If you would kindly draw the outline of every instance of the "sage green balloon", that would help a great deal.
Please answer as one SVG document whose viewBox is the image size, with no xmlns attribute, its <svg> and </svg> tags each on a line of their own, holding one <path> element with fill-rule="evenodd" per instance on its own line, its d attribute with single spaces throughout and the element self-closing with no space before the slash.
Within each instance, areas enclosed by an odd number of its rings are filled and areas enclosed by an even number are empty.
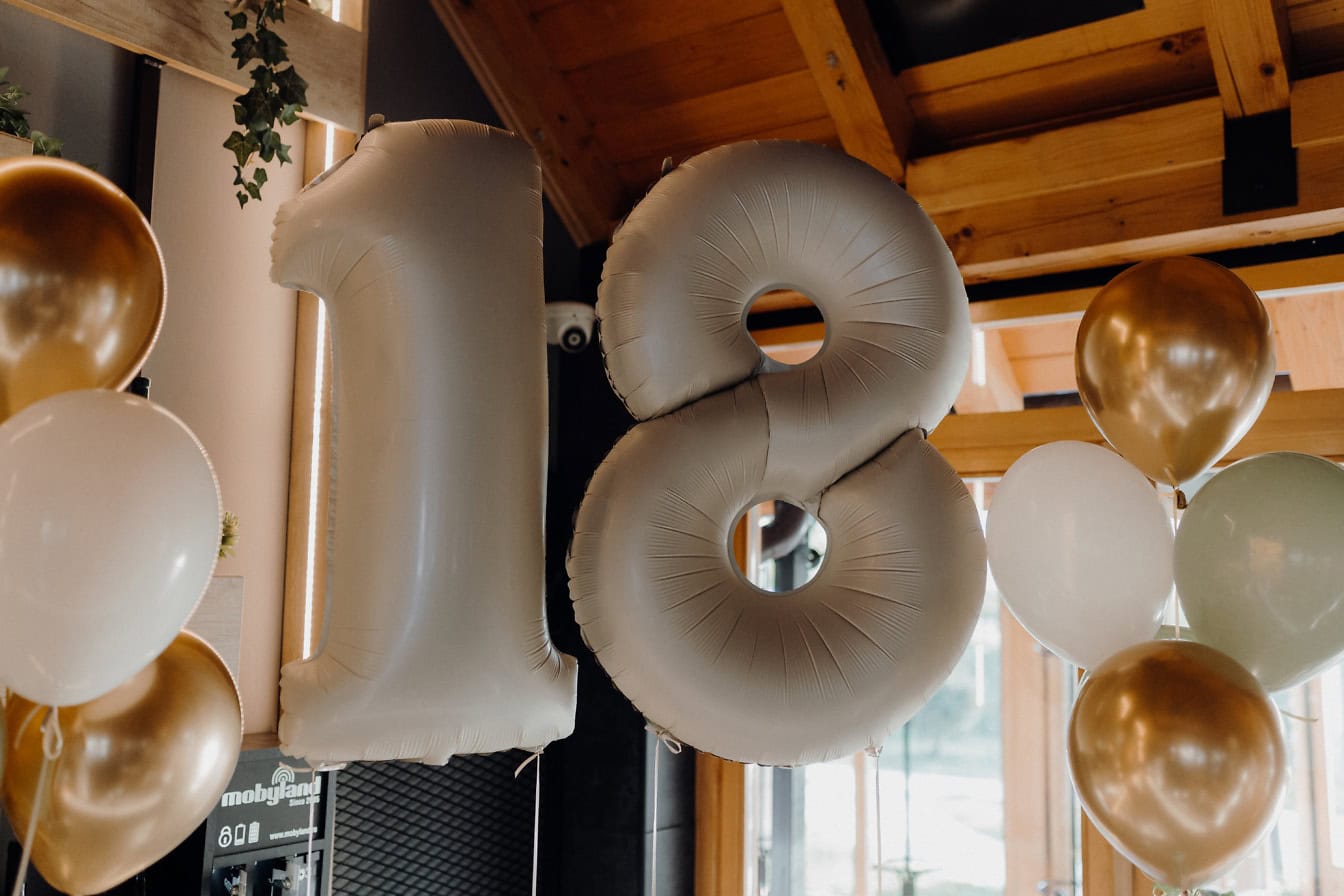
<svg viewBox="0 0 1344 896">
<path fill-rule="evenodd" d="M 1184 610 L 1200 641 L 1226 653 L 1251 671 L 1269 692 L 1299 685 L 1338 661 L 1344 653 L 1344 470 L 1327 460 L 1304 454 L 1281 452 L 1245 459 L 1216 474 L 1193 498 L 1180 523 L 1175 542 L 1175 582 Z"/>
</svg>

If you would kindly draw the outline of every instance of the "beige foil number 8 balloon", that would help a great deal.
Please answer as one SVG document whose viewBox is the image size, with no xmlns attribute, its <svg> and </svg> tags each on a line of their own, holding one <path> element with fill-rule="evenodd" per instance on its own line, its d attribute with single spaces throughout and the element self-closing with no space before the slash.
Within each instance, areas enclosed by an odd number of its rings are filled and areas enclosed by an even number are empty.
<svg viewBox="0 0 1344 896">
<path fill-rule="evenodd" d="M 569 561 L 571 592 L 584 637 L 616 684 L 657 728 L 699 749 L 740 761 L 785 765 L 825 760 L 877 744 L 919 709 L 950 672 L 969 640 L 983 601 L 986 556 L 979 516 L 964 484 L 923 435 L 946 415 L 966 373 L 971 339 L 967 301 L 956 266 L 934 226 L 904 191 L 871 167 L 819 146 L 788 141 L 734 144 L 694 157 L 659 182 L 618 230 L 609 253 L 597 306 L 610 382 L 640 422 L 621 440 L 595 474 L 578 515 Z M 774 596 L 754 587 L 738 571 L 728 546 L 732 525 L 748 506 L 767 498 L 785 498 L 811 510 L 828 530 L 829 551 L 814 580 L 793 592 Z M 827 322 L 826 344 L 815 358 L 794 369 L 766 360 L 743 324 L 755 298 L 777 287 L 798 289 L 813 299 Z"/>
</svg>

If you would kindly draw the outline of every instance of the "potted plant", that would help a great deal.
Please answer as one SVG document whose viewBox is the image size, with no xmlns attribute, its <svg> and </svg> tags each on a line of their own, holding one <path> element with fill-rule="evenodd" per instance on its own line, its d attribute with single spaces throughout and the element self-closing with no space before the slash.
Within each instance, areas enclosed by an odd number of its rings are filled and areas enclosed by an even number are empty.
<svg viewBox="0 0 1344 896">
<path fill-rule="evenodd" d="M 0 67 L 0 157 L 31 155 L 35 154 L 60 157 L 62 141 L 31 128 L 27 120 L 27 112 L 17 105 L 27 93 L 24 89 L 7 81 L 8 67 Z"/>
</svg>

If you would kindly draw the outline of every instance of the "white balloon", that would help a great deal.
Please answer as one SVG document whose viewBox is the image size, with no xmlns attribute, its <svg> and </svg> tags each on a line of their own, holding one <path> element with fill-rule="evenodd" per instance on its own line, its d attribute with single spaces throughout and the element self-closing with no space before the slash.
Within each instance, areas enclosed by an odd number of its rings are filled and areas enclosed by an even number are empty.
<svg viewBox="0 0 1344 896">
<path fill-rule="evenodd" d="M 517 136 L 468 121 L 420 121 L 382 125 L 363 137 L 355 155 L 279 209 L 273 240 L 273 279 L 323 295 L 330 312 L 335 356 L 334 507 L 325 628 L 316 656 L 282 668 L 279 734 L 283 750 L 313 762 L 406 759 L 442 764 L 455 754 L 540 747 L 573 731 L 577 680 L 575 660 L 556 651 L 547 631 L 544 598 L 544 499 L 547 455 L 546 360 L 541 247 L 541 176 L 534 152 Z"/>
<path fill-rule="evenodd" d="M 170 412 L 137 396 L 107 391 L 86 390 L 61 393 L 29 406 L 0 426 L 0 682 L 34 703 L 58 706 L 84 703 L 120 686 L 167 648 L 192 613 L 209 582 L 221 539 L 221 510 L 217 481 L 202 447 L 190 430 Z"/>
<path fill-rule="evenodd" d="M 1028 632 L 1057 655 L 1082 668 L 1091 669 L 1121 649 L 1154 638 L 1173 583 L 1173 537 L 1168 513 L 1153 487 L 1139 471 L 1114 452 L 1089 443 L 1064 441 L 1047 444 L 1028 452 L 1009 469 L 993 494 L 987 522 L 987 545 L 991 571 L 1007 605 Z"/>
</svg>

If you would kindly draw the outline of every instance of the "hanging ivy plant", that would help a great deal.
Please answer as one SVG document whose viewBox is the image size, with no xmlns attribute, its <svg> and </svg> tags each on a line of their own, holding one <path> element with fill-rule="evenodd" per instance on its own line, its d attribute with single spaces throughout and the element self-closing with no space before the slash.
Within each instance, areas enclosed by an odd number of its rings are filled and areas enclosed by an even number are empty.
<svg viewBox="0 0 1344 896">
<path fill-rule="evenodd" d="M 34 154 L 56 157 L 60 157 L 63 144 L 62 140 L 31 129 L 27 117 L 27 112 L 19 107 L 19 102 L 29 93 L 19 86 L 8 81 L 8 67 L 0 67 L 0 133 L 5 133 L 32 141 Z"/>
<path fill-rule="evenodd" d="M 239 127 L 222 143 L 236 158 L 234 185 L 241 187 L 236 194 L 241 208 L 251 199 L 260 200 L 262 188 L 269 178 L 263 165 L 278 159 L 280 164 L 290 163 L 289 146 L 281 141 L 277 126 L 293 124 L 306 104 L 307 84 L 290 63 L 285 42 L 271 26 L 284 20 L 285 0 L 244 0 L 227 12 L 233 30 L 243 33 L 232 42 L 234 58 L 240 70 L 255 59 L 259 63 L 250 70 L 252 85 L 247 92 L 235 98 L 234 110 L 235 122 Z M 249 11 L 255 17 L 249 22 Z"/>
</svg>

